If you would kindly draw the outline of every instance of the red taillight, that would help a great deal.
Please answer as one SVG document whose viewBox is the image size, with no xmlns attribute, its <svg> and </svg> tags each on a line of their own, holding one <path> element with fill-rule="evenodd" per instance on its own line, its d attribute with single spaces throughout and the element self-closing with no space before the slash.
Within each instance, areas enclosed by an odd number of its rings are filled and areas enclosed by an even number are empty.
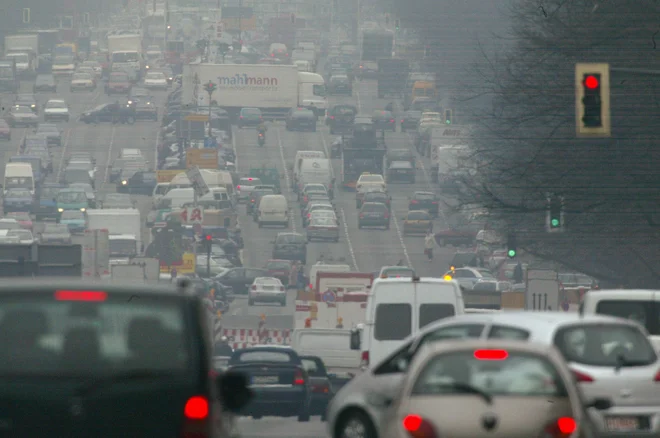
<svg viewBox="0 0 660 438">
<path fill-rule="evenodd" d="M 280 291 L 284 291 L 285 290 L 283 286 L 280 286 Z"/>
<path fill-rule="evenodd" d="M 245 117 L 241 116 L 240 115 L 240 119 L 243 119 Z"/>
<path fill-rule="evenodd" d="M 330 119 L 334 120 L 335 117 L 334 116 L 330 116 Z"/>
<path fill-rule="evenodd" d="M 308 200 L 308 198 L 306 195 L 303 200 L 305 202 L 309 201 Z"/>
<path fill-rule="evenodd" d="M 404 120 L 402 118 L 401 123 L 404 123 Z"/>
<path fill-rule="evenodd" d="M 568 437 L 574 433 L 577 429 L 577 422 L 573 418 L 569 417 L 561 417 L 547 425 L 544 430 L 546 434 L 546 436 L 554 438 L 563 438 Z"/>
<path fill-rule="evenodd" d="M 328 393 L 329 391 L 329 387 L 328 385 L 324 383 L 325 384 L 315 385 L 313 386 L 312 391 L 314 393 Z"/>
<path fill-rule="evenodd" d="M 308 284 L 308 286 L 310 290 L 313 289 L 313 285 L 311 284 L 312 283 Z"/>
<path fill-rule="evenodd" d="M 271 53 L 271 57 L 275 57 L 275 54 L 273 53 Z"/>
<path fill-rule="evenodd" d="M 184 415 L 186 419 L 197 420 L 202 420 L 208 417 L 209 413 L 209 405 L 208 401 L 205 397 L 201 396 L 194 396 L 189 398 L 184 408 Z"/>
<path fill-rule="evenodd" d="M 307 217 L 310 218 L 311 218 L 311 213 L 308 213 Z"/>
<path fill-rule="evenodd" d="M 656 374 L 654 378 L 655 383 L 656 382 L 660 382 L 660 369 Z"/>
<path fill-rule="evenodd" d="M 211 436 L 210 405 L 207 398 L 203 396 L 194 396 L 189 398 L 184 407 L 184 421 L 181 436 L 183 438 L 207 438 Z"/>
<path fill-rule="evenodd" d="M 241 186 L 239 184 L 237 187 L 237 190 L 241 190 Z"/>
<path fill-rule="evenodd" d="M 478 350 L 474 351 L 474 358 L 478 360 L 506 360 L 508 356 L 508 352 L 505 350 L 485 349 L 481 349 L 483 350 Z"/>
<path fill-rule="evenodd" d="M 389 213 L 385 213 L 384 216 L 385 219 L 389 219 Z"/>
<path fill-rule="evenodd" d="M 293 384 L 296 385 L 304 385 L 305 383 L 305 381 L 303 373 L 301 370 L 296 370 L 295 374 L 294 375 L 294 380 Z"/>
<path fill-rule="evenodd" d="M 578 383 L 590 383 L 595 381 L 594 378 L 587 374 L 578 371 L 572 370 L 574 377 Z"/>
<path fill-rule="evenodd" d="M 365 367 L 369 365 L 369 351 L 363 351 L 361 355 L 361 366 Z"/>
<path fill-rule="evenodd" d="M 432 204 L 435 205 L 439 203 L 437 201 L 433 201 Z"/>
<path fill-rule="evenodd" d="M 107 292 L 101 291 L 80 291 L 60 290 L 56 290 L 55 293 L 55 299 L 58 301 L 76 301 L 99 302 L 107 300 Z"/>
<path fill-rule="evenodd" d="M 417 204 L 419 202 L 417 200 L 413 200 L 409 203 L 413 204 Z"/>
<path fill-rule="evenodd" d="M 254 285 L 250 288 L 253 290 L 257 290 L 257 289 L 256 285 Z"/>
<path fill-rule="evenodd" d="M 394 119 L 390 119 L 390 123 L 395 123 L 395 120 Z"/>
<path fill-rule="evenodd" d="M 420 416 L 415 414 L 410 414 L 405 417 L 402 422 L 403 427 L 408 433 L 411 437 L 416 438 L 435 438 L 436 436 L 435 431 L 431 423 L 426 420 Z"/>
</svg>

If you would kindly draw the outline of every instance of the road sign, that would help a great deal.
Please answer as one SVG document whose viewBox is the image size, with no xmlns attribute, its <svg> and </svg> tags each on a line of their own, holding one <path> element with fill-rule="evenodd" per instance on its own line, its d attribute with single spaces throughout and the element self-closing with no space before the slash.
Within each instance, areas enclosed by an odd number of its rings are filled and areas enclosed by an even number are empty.
<svg viewBox="0 0 660 438">
<path fill-rule="evenodd" d="M 200 207 L 185 207 L 180 214 L 181 218 L 181 222 L 185 224 L 199 224 L 203 223 L 203 209 Z"/>
<path fill-rule="evenodd" d="M 336 296 L 335 292 L 329 289 L 323 293 L 321 297 L 323 302 L 329 303 L 333 303 L 336 302 Z"/>
<path fill-rule="evenodd" d="M 186 174 L 192 185 L 194 189 L 197 196 L 201 197 L 210 192 L 209 188 L 204 180 L 198 167 L 194 166 L 186 171 Z"/>
<path fill-rule="evenodd" d="M 216 139 L 212 137 L 206 137 L 204 141 L 204 148 L 216 148 L 218 144 Z"/>
</svg>

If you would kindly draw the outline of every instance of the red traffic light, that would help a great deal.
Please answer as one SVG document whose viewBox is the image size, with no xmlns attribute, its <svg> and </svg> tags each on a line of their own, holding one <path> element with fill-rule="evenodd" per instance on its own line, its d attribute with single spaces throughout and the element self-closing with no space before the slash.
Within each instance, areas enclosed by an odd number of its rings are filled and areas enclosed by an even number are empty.
<svg viewBox="0 0 660 438">
<path fill-rule="evenodd" d="M 588 75 L 584 80 L 584 84 L 586 88 L 591 89 L 595 89 L 599 87 L 599 80 L 596 76 L 592 75 Z"/>
<path fill-rule="evenodd" d="M 212 241 L 213 237 L 212 239 L 212 235 L 206 235 L 205 238 L 206 241 Z"/>
</svg>

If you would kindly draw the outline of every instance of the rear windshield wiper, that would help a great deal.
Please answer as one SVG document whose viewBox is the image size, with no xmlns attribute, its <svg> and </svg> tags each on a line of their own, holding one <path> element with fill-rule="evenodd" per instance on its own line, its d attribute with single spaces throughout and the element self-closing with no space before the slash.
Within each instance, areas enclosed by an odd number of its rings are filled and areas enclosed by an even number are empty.
<svg viewBox="0 0 660 438">
<path fill-rule="evenodd" d="M 444 383 L 436 385 L 443 388 L 454 389 L 466 393 L 477 395 L 484 399 L 487 404 L 492 404 L 492 395 L 487 392 L 469 384 L 460 382 L 454 382 L 450 383 Z"/>
<path fill-rule="evenodd" d="M 176 374 L 172 371 L 168 371 L 149 369 L 135 369 L 119 373 L 101 377 L 89 380 L 76 388 L 75 393 L 78 396 L 86 396 L 104 387 L 118 383 L 126 382 L 136 380 L 142 380 L 170 378 Z"/>
<path fill-rule="evenodd" d="M 626 358 L 625 354 L 621 353 L 616 356 L 616 364 L 614 368 L 615 372 L 619 372 L 623 367 L 628 367 L 643 366 L 651 364 L 648 360 L 643 360 L 639 359 L 635 360 L 631 360 Z"/>
</svg>

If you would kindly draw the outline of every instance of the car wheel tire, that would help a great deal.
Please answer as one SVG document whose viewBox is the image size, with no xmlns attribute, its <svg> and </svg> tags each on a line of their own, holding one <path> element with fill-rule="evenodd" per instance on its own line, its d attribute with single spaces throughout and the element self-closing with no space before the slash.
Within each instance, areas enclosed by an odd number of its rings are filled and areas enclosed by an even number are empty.
<svg viewBox="0 0 660 438">
<path fill-rule="evenodd" d="M 362 438 L 376 438 L 377 434 L 375 428 L 368 417 L 362 412 L 358 410 L 353 410 L 343 415 L 339 422 L 333 438 L 345 438 L 355 436 L 360 434 Z"/>
<path fill-rule="evenodd" d="M 298 415 L 298 422 L 309 422 L 310 420 L 310 415 L 309 410 L 310 409 L 306 408 Z"/>
<path fill-rule="evenodd" d="M 257 420 L 261 419 L 262 417 L 262 415 L 254 415 L 253 414 L 252 419 Z"/>
</svg>

